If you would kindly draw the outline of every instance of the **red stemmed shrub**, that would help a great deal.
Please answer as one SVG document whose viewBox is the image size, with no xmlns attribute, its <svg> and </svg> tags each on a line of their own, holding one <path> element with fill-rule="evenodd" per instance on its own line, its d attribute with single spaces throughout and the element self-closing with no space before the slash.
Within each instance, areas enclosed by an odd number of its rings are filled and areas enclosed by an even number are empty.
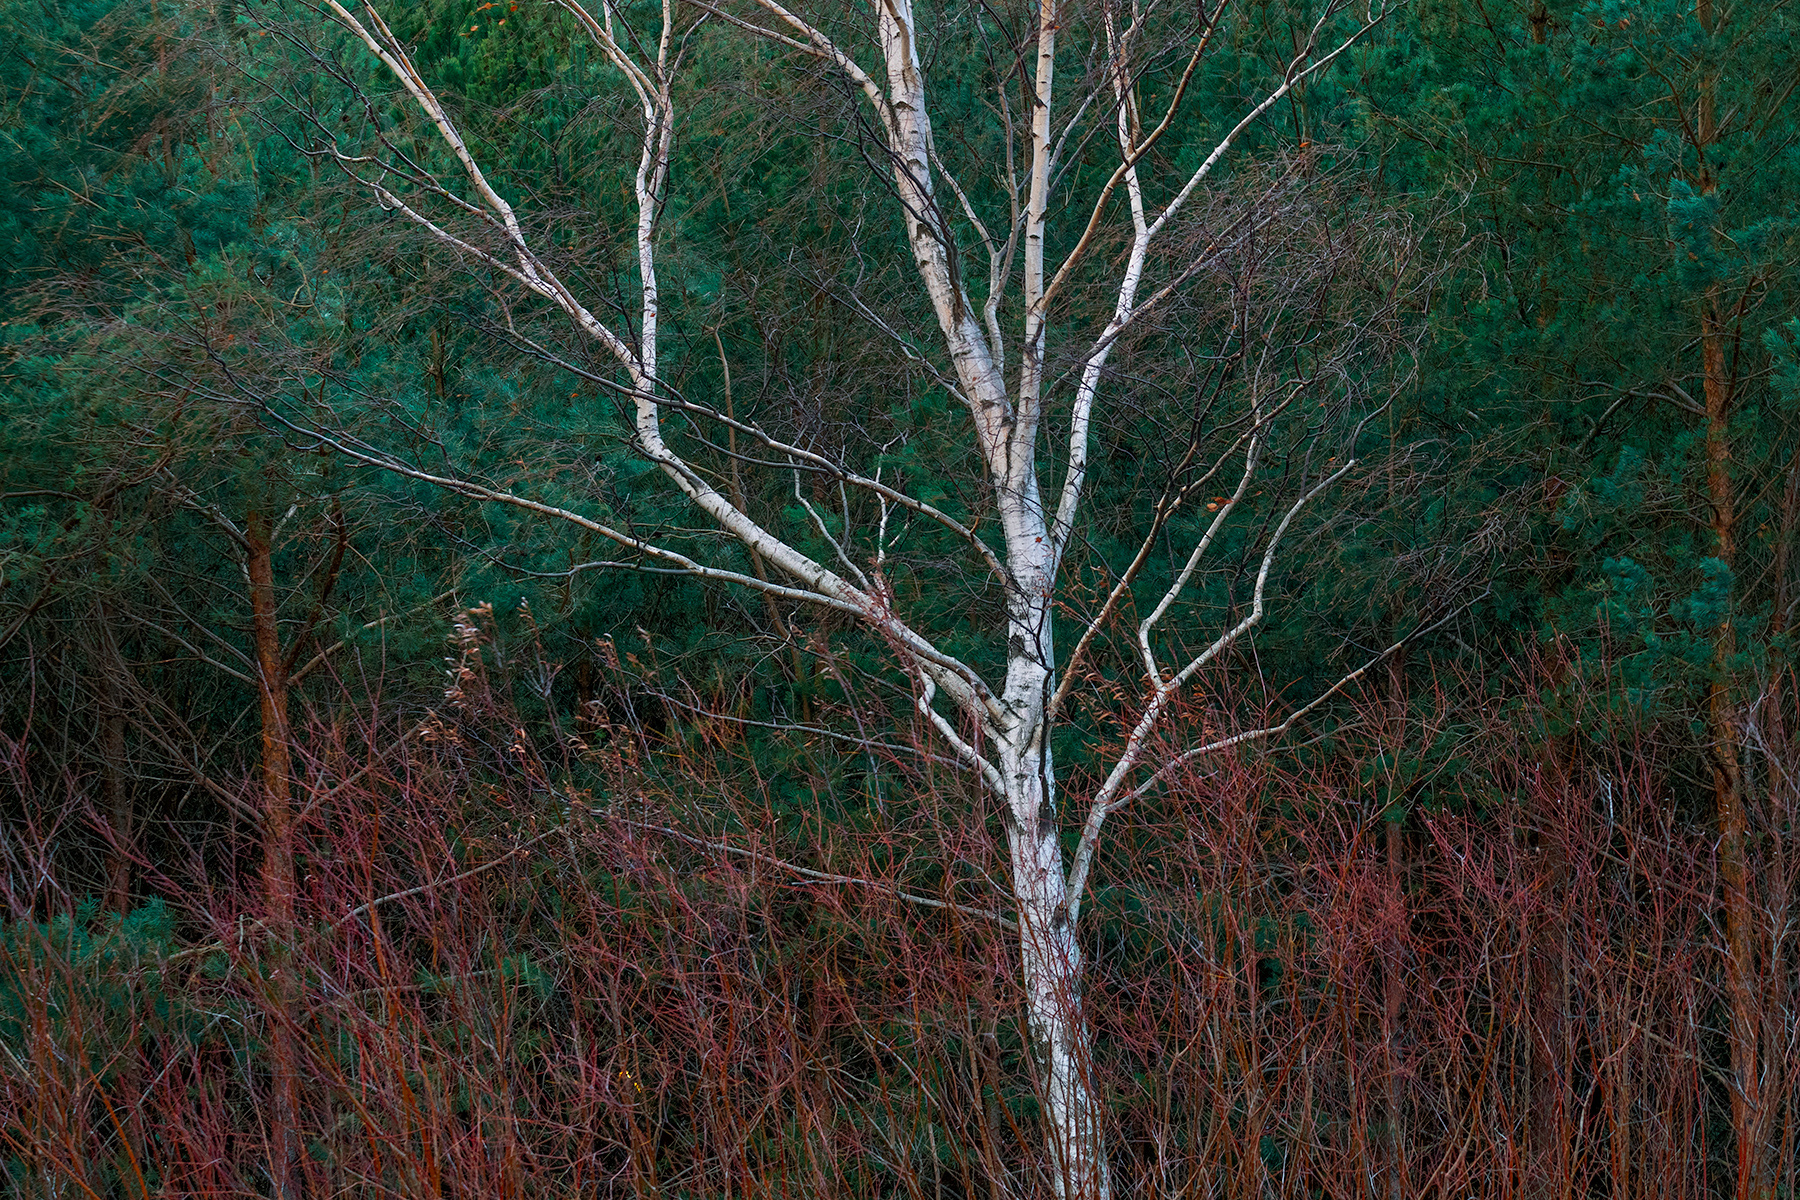
<svg viewBox="0 0 1800 1200">
<path fill-rule="evenodd" d="M 125 918 L 102 916 L 57 891 L 49 827 L 8 830 L 7 924 L 0 956 L 0 1151 L 15 1195 L 251 1197 L 271 1189 L 268 1043 L 277 1026 L 298 1046 L 306 1192 L 314 1196 L 1023 1197 L 1051 1194 L 1020 1013 L 992 822 L 954 772 L 897 752 L 881 757 L 882 802 L 777 803 L 730 723 L 615 721 L 596 703 L 578 727 L 529 734 L 469 654 L 441 713 L 398 720 L 376 708 L 322 710 L 296 734 L 299 892 L 294 943 L 273 954 L 259 908 L 253 830 L 154 867 L 166 895 Z M 1328 743 L 1197 761 L 1119 820 L 1084 920 L 1094 964 L 1088 997 L 1118 1190 L 1141 1197 L 1700 1197 L 1730 1192 L 1714 842 L 1701 818 L 1681 814 L 1652 741 L 1532 737 L 1530 714 L 1441 695 L 1399 722 L 1375 707 Z M 1792 943 L 1775 937 L 1764 963 L 1770 1038 L 1795 1037 Z M 1791 884 L 1792 827 L 1770 827 L 1756 845 L 1770 898 Z M 1791 1100 L 1774 1150 L 1787 1188 L 1796 1180 Z"/>
</svg>

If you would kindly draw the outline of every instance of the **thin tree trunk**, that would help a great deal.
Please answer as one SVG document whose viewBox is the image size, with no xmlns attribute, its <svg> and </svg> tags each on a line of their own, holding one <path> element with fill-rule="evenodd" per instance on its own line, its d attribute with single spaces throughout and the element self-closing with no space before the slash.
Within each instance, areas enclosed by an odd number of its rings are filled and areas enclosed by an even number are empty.
<svg viewBox="0 0 1800 1200">
<path fill-rule="evenodd" d="M 1715 802 L 1720 831 L 1720 862 L 1725 894 L 1725 982 L 1732 1077 L 1732 1125 L 1737 1148 L 1736 1200 L 1757 1200 L 1770 1194 L 1763 1130 L 1761 1016 L 1756 987 L 1755 915 L 1749 866 L 1747 797 L 1743 775 L 1741 717 L 1732 678 L 1736 631 L 1729 611 L 1714 632 L 1712 676 L 1707 688 L 1707 716 Z M 1714 556 L 1728 568 L 1735 565 L 1736 508 L 1731 473 L 1730 409 L 1731 387 L 1726 360 L 1726 332 L 1719 314 L 1720 295 L 1712 288 L 1702 302 L 1701 323 L 1706 420 L 1705 449 L 1707 495 L 1710 506 Z M 1708 88 L 1700 108 L 1703 139 L 1713 121 Z"/>
<path fill-rule="evenodd" d="M 1406 929 L 1397 929 L 1384 966 L 1382 1032 L 1386 1060 L 1385 1115 L 1389 1156 L 1388 1200 L 1401 1200 L 1405 1194 L 1406 1168 L 1403 1134 L 1398 1040 L 1404 982 L 1402 976 Z M 1405 684 L 1405 651 L 1400 651 L 1390 658 L 1388 666 L 1389 700 L 1389 732 L 1387 741 L 1393 755 L 1397 773 L 1404 747 L 1407 704 Z M 1389 810 L 1385 815 L 1385 853 L 1389 882 L 1397 901 L 1404 907 L 1404 881 L 1403 810 L 1395 811 L 1405 800 L 1390 793 Z"/>
<path fill-rule="evenodd" d="M 1707 708 L 1715 801 L 1720 829 L 1720 861 L 1724 887 L 1726 939 L 1725 974 L 1732 1076 L 1732 1124 L 1737 1147 L 1737 1200 L 1758 1200 L 1771 1194 L 1765 1133 L 1762 1015 L 1756 983 L 1756 918 L 1749 858 L 1748 796 L 1743 775 L 1742 717 L 1732 683 L 1735 631 L 1729 612 L 1715 631 L 1711 679 L 1708 685 Z M 1727 373 L 1724 330 L 1715 289 L 1702 304 L 1702 344 L 1707 422 L 1705 444 L 1707 488 L 1715 557 L 1729 568 L 1734 565 L 1737 514 L 1731 476 L 1730 412 L 1731 386 Z M 1710 122 L 1710 108 L 1703 105 L 1703 127 Z"/>
<path fill-rule="evenodd" d="M 114 636 L 114 613 L 103 599 L 94 610 L 98 703 L 102 765 L 102 783 L 108 834 L 106 908 L 122 916 L 130 912 L 135 850 L 135 798 L 126 761 L 127 734 L 126 705 L 119 675 L 127 669 Z M 135 1162 L 144 1164 L 147 1138 L 141 1093 L 145 1069 L 140 1046 L 130 1046 L 118 1057 L 113 1092 L 119 1110 L 120 1131 Z"/>
<path fill-rule="evenodd" d="M 1057 1196 L 1065 1200 L 1110 1200 L 1111 1190 L 1101 1104 L 1093 1086 L 1091 1040 L 1082 1000 L 1083 958 L 1069 904 L 1068 882 L 1059 835 L 1055 769 L 1044 702 L 1054 688 L 1053 618 L 1042 598 L 1049 589 L 1034 589 L 1032 569 L 1043 570 L 1046 562 L 1026 555 L 1009 612 L 1007 703 L 1017 720 L 995 755 L 1005 792 L 1006 820 L 1012 884 L 1018 912 L 1021 961 L 1028 1020 L 1047 1120 L 1046 1135 Z"/>
<path fill-rule="evenodd" d="M 1737 1145 L 1737 1200 L 1752 1200 L 1769 1192 L 1761 1136 L 1760 1012 L 1756 1000 L 1753 934 L 1755 916 L 1750 889 L 1747 837 L 1748 819 L 1743 775 L 1740 717 L 1730 676 L 1736 636 L 1729 614 L 1716 629 L 1707 707 L 1715 800 L 1720 829 L 1720 860 L 1725 892 L 1726 942 L 1725 968 L 1732 1070 L 1732 1122 Z M 1708 495 L 1711 503 L 1715 556 L 1727 566 L 1733 565 L 1736 517 L 1730 477 L 1723 334 L 1709 304 L 1703 323 L 1707 417 L 1706 450 Z"/>
<path fill-rule="evenodd" d="M 132 878 L 135 813 L 134 799 L 126 768 L 126 731 L 125 707 L 114 671 L 123 669 L 113 635 L 113 613 L 104 600 L 95 609 L 96 642 L 100 649 L 96 664 L 103 796 L 109 833 L 106 904 L 109 910 L 123 914 L 129 911 Z"/>
<path fill-rule="evenodd" d="M 1003 756 L 1010 790 L 1008 832 L 1027 1012 L 1047 1118 L 1047 1138 L 1057 1195 L 1065 1200 L 1107 1200 L 1111 1195 L 1100 1104 L 1093 1087 L 1091 1041 L 1081 997 L 1083 961 L 1075 930 L 1068 918 L 1066 880 L 1058 838 L 1048 756 L 1028 749 Z"/>
<path fill-rule="evenodd" d="M 1519 1000 L 1530 1042 L 1527 1088 L 1529 1115 L 1526 1195 L 1537 1198 L 1566 1197 L 1572 1188 L 1571 1173 L 1568 1007 L 1570 949 L 1568 888 L 1571 872 L 1567 851 L 1566 809 L 1576 794 L 1577 753 L 1572 734 L 1559 732 L 1546 739 L 1541 785 L 1533 791 L 1531 824 L 1536 834 L 1542 911 L 1529 935 L 1530 953 L 1524 970 L 1528 993 Z M 1569 663 L 1559 639 L 1551 659 L 1552 683 L 1559 686 L 1567 680 Z"/>
<path fill-rule="evenodd" d="M 271 1173 L 276 1200 L 298 1200 L 303 1195 L 298 1054 L 293 1023 L 299 992 L 291 958 L 294 919 L 295 875 L 291 781 L 291 741 L 287 702 L 287 671 L 280 640 L 272 559 L 272 540 L 267 513 L 253 507 L 246 519 L 247 566 L 259 680 L 263 790 L 262 873 L 270 941 L 269 962 L 277 1010 L 270 1021 L 271 1119 Z"/>
<path fill-rule="evenodd" d="M 1793 595 L 1791 586 L 1792 550 L 1800 528 L 1800 447 L 1791 454 L 1777 534 L 1775 602 L 1770 624 L 1770 643 L 1774 648 L 1764 704 L 1765 752 L 1769 761 L 1764 808 L 1769 837 L 1763 903 L 1769 930 L 1792 928 L 1797 879 L 1794 832 L 1800 813 L 1800 755 L 1795 755 L 1789 711 L 1795 697 L 1794 662 L 1784 647 Z M 1796 964 L 1790 938 L 1771 942 L 1764 974 L 1770 985 L 1767 1012 L 1791 1014 L 1786 1022 L 1767 1021 L 1764 1029 L 1765 1095 L 1770 1098 L 1763 1128 L 1779 1135 L 1763 1141 L 1780 1149 L 1768 1151 L 1767 1171 L 1771 1188 L 1784 1185 L 1789 1195 L 1795 1194 L 1796 1143 L 1793 1130 L 1800 1115 L 1800 1100 L 1791 1081 L 1795 1073 L 1788 1047 L 1797 1035 L 1792 1023 L 1800 1001 L 1800 964 Z"/>
<path fill-rule="evenodd" d="M 1732 1124 L 1737 1147 L 1737 1199 L 1750 1200 L 1771 1194 L 1763 1125 L 1760 1012 L 1755 997 L 1754 922 L 1747 849 L 1748 819 L 1742 764 L 1742 728 L 1731 676 L 1736 634 L 1729 611 L 1715 631 L 1712 680 L 1708 684 L 1707 713 L 1726 911 L 1726 984 L 1732 1076 Z M 1731 476 L 1730 410 L 1733 387 L 1728 372 L 1722 290 L 1715 283 L 1702 299 L 1700 317 L 1706 429 L 1705 442 L 1706 479 L 1715 557 L 1727 567 L 1735 566 L 1736 509 Z M 1707 71 L 1700 79 L 1695 132 L 1700 167 L 1699 188 L 1706 195 L 1718 187 L 1707 153 L 1719 137 L 1715 75 Z M 1718 19 L 1712 0 L 1695 0 L 1695 17 L 1702 35 L 1711 39 L 1717 32 Z"/>
<path fill-rule="evenodd" d="M 1549 13 L 1546 4 L 1541 0 L 1534 0 L 1528 17 L 1533 43 L 1541 46 L 1546 43 L 1549 23 Z"/>
<path fill-rule="evenodd" d="M 130 910 L 133 873 L 132 852 L 135 818 L 133 797 L 123 764 L 126 741 L 124 716 L 111 704 L 103 701 L 107 710 L 101 716 L 105 800 L 112 841 L 108 854 L 107 908 L 122 914 Z"/>
</svg>

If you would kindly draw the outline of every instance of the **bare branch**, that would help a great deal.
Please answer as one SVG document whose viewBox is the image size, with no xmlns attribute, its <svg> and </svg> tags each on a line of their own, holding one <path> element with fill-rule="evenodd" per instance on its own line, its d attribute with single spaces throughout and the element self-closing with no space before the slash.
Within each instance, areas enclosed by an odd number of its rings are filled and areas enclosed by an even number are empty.
<svg viewBox="0 0 1800 1200">
<path fill-rule="evenodd" d="M 932 898 L 905 891 L 892 884 L 881 881 L 814 870 L 759 852 L 721 842 L 708 841 L 669 827 L 617 815 L 605 809 L 592 809 L 593 814 L 638 828 L 661 833 L 700 848 L 750 859 L 806 879 L 865 887 L 879 891 L 911 904 L 955 912 L 992 922 L 1011 932 L 1018 932 L 1018 923 L 997 912 Z"/>
<path fill-rule="evenodd" d="M 1142 797 L 1175 770 L 1196 759 L 1252 742 L 1278 737 L 1409 644 L 1449 623 L 1454 617 L 1490 594 L 1490 590 L 1455 608 L 1431 624 L 1421 623 L 1412 631 L 1347 674 L 1277 724 L 1242 731 L 1181 752 L 1156 769 L 1151 776 L 1122 796 L 1099 799 L 1091 806 L 1071 864 L 1069 892 L 1070 920 L 1077 920 L 1083 892 L 1106 817 Z"/>
</svg>

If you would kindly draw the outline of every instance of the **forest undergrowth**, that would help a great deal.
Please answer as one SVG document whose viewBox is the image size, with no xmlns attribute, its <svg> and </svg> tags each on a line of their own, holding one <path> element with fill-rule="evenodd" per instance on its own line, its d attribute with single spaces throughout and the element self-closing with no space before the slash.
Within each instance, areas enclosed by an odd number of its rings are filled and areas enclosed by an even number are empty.
<svg viewBox="0 0 1800 1200">
<path fill-rule="evenodd" d="M 17 1196 L 230 1197 L 266 1194 L 277 1149 L 270 1047 L 292 1046 L 305 1193 L 312 1196 L 1019 1197 L 1052 1195 L 1006 913 L 992 908 L 1000 864 L 985 816 L 913 755 L 880 761 L 882 808 L 801 818 L 772 808 L 729 721 L 655 728 L 627 698 L 545 744 L 489 681 L 471 625 L 448 704 L 421 721 L 372 706 L 317 708 L 296 723 L 296 922 L 289 940 L 275 944 L 252 838 L 235 829 L 140 867 L 158 898 L 120 916 L 83 897 L 57 849 L 86 825 L 80 780 L 46 771 L 9 740 L 5 783 L 35 820 L 8 827 L 0 958 L 0 1121 L 9 1190 Z M 1669 802 L 1669 762 L 1646 731 L 1605 742 L 1557 727 L 1547 690 L 1473 707 L 1463 685 L 1419 700 L 1404 723 L 1373 702 L 1337 731 L 1330 754 L 1252 752 L 1208 760 L 1138 806 L 1100 875 L 1089 934 L 1094 1060 L 1120 1192 L 1143 1197 L 1703 1197 L 1730 1181 L 1716 837 Z M 1760 976 L 1765 1030 L 1794 1053 L 1794 953 L 1784 924 Z M 1753 838 L 1767 917 L 1784 922 L 1797 873 L 1787 823 Z M 1791 1196 L 1797 1170 L 1791 1102 L 1779 1130 L 1775 1176 Z"/>
</svg>

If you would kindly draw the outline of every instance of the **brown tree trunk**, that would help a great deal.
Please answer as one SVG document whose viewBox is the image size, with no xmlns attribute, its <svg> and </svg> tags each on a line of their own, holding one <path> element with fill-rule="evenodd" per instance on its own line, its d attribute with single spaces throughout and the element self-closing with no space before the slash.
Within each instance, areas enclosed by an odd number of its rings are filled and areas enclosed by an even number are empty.
<svg viewBox="0 0 1800 1200">
<path fill-rule="evenodd" d="M 281 647 L 272 559 L 272 537 L 266 512 L 253 507 L 246 519 L 247 563 L 259 686 L 263 787 L 262 870 L 269 941 L 270 978 L 277 1004 L 270 1020 L 271 1120 L 271 1174 L 276 1200 L 299 1200 L 302 1194 L 302 1148 L 299 1130 L 300 1084 L 293 1018 L 299 994 L 291 960 L 294 919 L 295 874 L 290 731 L 287 703 L 287 669 Z"/>
<path fill-rule="evenodd" d="M 1546 740 L 1539 786 L 1531 790 L 1530 824 L 1538 860 L 1535 876 L 1543 902 L 1527 935 L 1529 952 L 1524 971 L 1527 992 L 1518 1001 L 1529 1043 L 1527 1084 L 1528 1138 L 1526 1195 L 1537 1200 L 1562 1200 L 1572 1194 L 1571 1121 L 1569 992 L 1571 979 L 1569 805 L 1574 803 L 1580 753 L 1572 732 L 1553 732 Z M 1569 682 L 1571 671 L 1566 645 L 1560 639 L 1552 646 L 1549 667 L 1553 687 Z"/>
<path fill-rule="evenodd" d="M 133 846 L 135 819 L 134 799 L 126 767 L 126 721 L 125 706 L 115 671 L 124 670 L 113 635 L 113 613 L 103 600 L 95 610 L 97 654 L 96 659 L 97 698 L 103 797 L 109 834 L 106 901 L 107 909 L 123 914 L 129 911 L 133 868 Z"/>
<path fill-rule="evenodd" d="M 1396 928 L 1384 972 L 1382 1032 L 1386 1055 L 1385 1120 L 1387 1127 L 1389 1186 L 1389 1200 L 1400 1200 L 1407 1192 L 1406 1148 L 1402 1128 L 1401 1068 L 1398 1045 L 1404 985 L 1403 961 L 1406 950 L 1406 928 Z M 1397 773 L 1405 750 L 1407 701 L 1405 681 L 1405 649 L 1391 656 L 1388 663 L 1389 727 L 1387 741 L 1395 760 L 1396 782 L 1403 782 Z M 1385 856 L 1390 885 L 1398 902 L 1404 907 L 1404 862 L 1402 797 L 1390 795 L 1385 824 Z"/>
<path fill-rule="evenodd" d="M 114 613 L 103 599 L 95 608 L 96 715 L 99 725 L 103 799 L 108 833 L 106 907 L 122 917 L 130 911 L 135 853 L 135 801 L 127 761 L 127 703 L 120 679 L 127 668 L 114 635 Z M 113 1116 L 135 1164 L 146 1162 L 146 1133 L 141 1092 L 144 1072 L 140 1046 L 134 1044 L 117 1058 L 112 1093 L 117 1110 Z"/>
<path fill-rule="evenodd" d="M 1732 1124 L 1737 1147 L 1737 1199 L 1750 1200 L 1771 1194 L 1763 1122 L 1761 1023 L 1755 985 L 1754 913 L 1748 858 L 1748 818 L 1742 766 L 1742 721 L 1731 675 L 1736 635 L 1729 612 L 1714 633 L 1713 677 L 1708 686 L 1707 709 L 1715 802 L 1719 821 L 1721 870 L 1725 892 L 1726 956 L 1725 967 L 1732 1077 Z M 1731 476 L 1730 412 L 1733 388 L 1727 361 L 1727 333 L 1722 289 L 1715 283 L 1702 299 L 1700 317 L 1706 429 L 1705 444 L 1706 479 L 1715 557 L 1729 568 L 1735 566 L 1736 509 Z M 1695 140 L 1699 163 L 1698 187 L 1707 195 L 1719 186 L 1707 155 L 1719 136 L 1715 75 L 1701 77 L 1696 113 Z M 1716 35 L 1718 20 L 1712 0 L 1695 0 L 1695 18 L 1704 37 Z"/>
<path fill-rule="evenodd" d="M 1732 1122 L 1737 1148 L 1737 1187 L 1737 1200 L 1755 1200 L 1770 1193 L 1763 1134 L 1761 1015 L 1756 993 L 1755 918 L 1748 858 L 1748 811 L 1743 775 L 1741 717 L 1731 676 L 1736 634 L 1729 612 L 1714 632 L 1713 677 L 1708 685 L 1707 708 L 1714 794 L 1720 830 L 1720 860 L 1724 889 L 1726 938 L 1725 975 L 1732 1077 Z M 1715 557 L 1728 567 L 1734 566 L 1737 517 L 1730 470 L 1731 452 L 1729 433 L 1730 382 L 1727 376 L 1724 327 L 1718 312 L 1719 296 L 1709 292 L 1702 310 L 1702 345 L 1707 423 L 1705 445 L 1707 488 Z"/>
<path fill-rule="evenodd" d="M 105 802 L 112 841 L 108 854 L 106 903 L 109 910 L 123 914 L 129 911 L 133 876 L 132 847 L 135 819 L 132 791 L 126 778 L 123 762 L 126 741 L 124 717 L 116 711 L 109 711 L 101 715 Z"/>
<path fill-rule="evenodd" d="M 1791 832 L 1800 816 L 1800 759 L 1792 740 L 1789 708 L 1796 698 L 1793 657 L 1784 646 L 1792 598 L 1792 551 L 1800 529 L 1800 446 L 1791 452 L 1778 527 L 1774 562 L 1775 598 L 1770 624 L 1771 663 L 1762 708 L 1766 759 L 1764 810 L 1770 831 L 1762 901 L 1770 930 L 1790 928 L 1800 871 L 1793 857 L 1796 844 Z M 1769 1099 L 1763 1129 L 1778 1132 L 1768 1153 L 1767 1170 L 1771 1188 L 1784 1182 L 1789 1195 L 1795 1194 L 1796 1156 L 1795 1124 L 1800 1118 L 1800 1098 L 1795 1095 L 1791 1057 L 1780 1042 L 1794 1035 L 1779 1022 L 1766 1022 L 1764 1029 L 1765 1094 Z M 1791 949 L 1784 951 L 1771 944 L 1765 974 L 1770 984 L 1768 1012 L 1793 1013 L 1800 1004 L 1800 968 Z"/>
</svg>

